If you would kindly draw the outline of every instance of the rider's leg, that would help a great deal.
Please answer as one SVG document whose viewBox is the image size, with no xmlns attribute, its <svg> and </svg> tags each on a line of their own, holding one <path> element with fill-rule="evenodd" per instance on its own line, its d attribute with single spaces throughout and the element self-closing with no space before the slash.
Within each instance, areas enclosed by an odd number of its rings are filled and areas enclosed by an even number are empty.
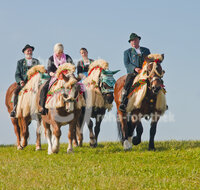
<svg viewBox="0 0 200 190">
<path fill-rule="evenodd" d="M 122 94 L 121 103 L 119 107 L 119 110 L 122 112 L 126 112 L 126 108 L 128 103 L 128 95 L 131 87 L 133 83 L 133 81 L 136 75 L 136 73 L 131 73 L 129 74 L 128 74 L 126 79 L 124 87 L 122 91 Z"/>
<path fill-rule="evenodd" d="M 46 115 L 47 111 L 46 107 L 45 109 L 46 98 L 48 91 L 50 80 L 50 78 L 45 84 L 41 90 L 40 95 L 40 99 L 39 103 L 42 108 L 43 109 L 39 112 L 43 115 Z"/>
<path fill-rule="evenodd" d="M 18 95 L 20 91 L 22 88 L 23 87 L 18 85 L 14 93 L 14 100 L 13 105 L 13 109 L 10 114 L 10 117 L 15 117 L 16 113 L 16 109 L 18 100 Z"/>
</svg>

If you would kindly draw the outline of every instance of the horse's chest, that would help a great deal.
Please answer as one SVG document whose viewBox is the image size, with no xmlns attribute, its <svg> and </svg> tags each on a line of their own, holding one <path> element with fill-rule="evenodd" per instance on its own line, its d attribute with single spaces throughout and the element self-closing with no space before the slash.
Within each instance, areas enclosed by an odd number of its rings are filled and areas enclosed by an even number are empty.
<svg viewBox="0 0 200 190">
<path fill-rule="evenodd" d="M 156 100 L 156 98 L 152 96 L 148 96 L 150 97 L 145 97 L 142 104 L 141 111 L 142 109 L 143 114 L 150 114 L 155 112 Z"/>
</svg>

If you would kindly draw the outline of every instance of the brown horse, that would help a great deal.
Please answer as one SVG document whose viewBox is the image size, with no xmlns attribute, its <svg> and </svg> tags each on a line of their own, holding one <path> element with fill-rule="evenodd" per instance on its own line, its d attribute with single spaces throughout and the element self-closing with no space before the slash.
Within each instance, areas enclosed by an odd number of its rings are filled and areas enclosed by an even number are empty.
<svg viewBox="0 0 200 190">
<path fill-rule="evenodd" d="M 76 67 L 68 63 L 64 64 L 65 65 L 59 66 L 62 68 L 57 70 L 58 76 L 58 80 L 54 87 L 53 85 L 50 89 L 54 88 L 54 93 L 48 100 L 47 96 L 46 108 L 48 108 L 48 112 L 46 115 L 42 115 L 42 119 L 48 144 L 48 154 L 57 153 L 59 152 L 59 142 L 61 134 L 60 128 L 64 125 L 69 124 L 69 130 L 68 135 L 69 143 L 67 151 L 69 153 L 73 151 L 72 142 L 74 138 L 76 131 L 76 125 L 78 125 L 78 119 L 80 115 L 81 111 L 81 107 L 83 106 L 85 102 L 79 86 L 78 81 L 75 77 L 73 73 Z M 39 106 L 39 99 L 40 93 L 39 91 L 37 97 L 38 101 L 37 103 Z M 70 71 L 68 70 L 72 69 L 73 71 L 63 74 L 66 70 Z M 59 94 L 58 92 L 59 88 L 63 90 Z M 81 133 L 79 138 L 82 138 Z M 58 88 L 57 85 L 61 86 Z"/>
<path fill-rule="evenodd" d="M 24 113 L 22 109 L 20 109 L 19 100 L 17 106 L 19 107 L 18 111 L 22 112 L 16 114 L 19 115 L 15 118 L 10 117 L 12 118 L 11 119 L 17 139 L 17 149 L 20 150 L 27 146 L 27 140 L 29 136 L 29 132 L 28 127 L 33 119 L 37 121 L 36 140 L 36 150 L 40 150 L 41 148 L 41 119 L 40 115 L 37 114 L 36 110 L 33 110 L 32 107 L 30 104 L 34 103 L 35 96 L 33 91 L 29 91 L 30 90 L 31 80 L 40 79 L 40 75 L 39 72 L 44 74 L 45 70 L 44 67 L 40 65 L 41 66 L 36 66 L 32 68 L 28 71 L 29 78 L 30 78 L 32 74 L 33 78 L 26 83 L 25 87 L 21 90 L 25 92 L 24 88 L 25 89 L 30 92 L 26 93 L 27 97 L 29 93 L 30 98 L 20 98 L 20 103 L 25 104 L 26 110 L 27 106 L 30 109 L 23 115 L 22 113 Z M 13 83 L 8 89 L 6 93 L 5 103 L 9 114 L 10 114 L 13 108 L 13 105 L 12 98 L 17 87 L 17 83 Z M 40 84 L 40 80 L 36 80 L 39 82 L 35 84 L 36 86 Z M 37 91 L 38 90 L 33 88 L 33 89 Z M 32 110 L 31 112 L 30 110 L 31 108 Z"/>
<path fill-rule="evenodd" d="M 131 144 L 138 145 L 141 141 L 141 136 L 143 132 L 143 127 L 141 122 L 141 118 L 144 117 L 149 119 L 151 118 L 150 138 L 149 143 L 149 150 L 155 150 L 154 142 L 154 138 L 156 133 L 157 124 L 161 115 L 166 111 L 166 103 L 163 86 L 163 82 L 161 78 L 163 77 L 164 71 L 163 71 L 160 63 L 164 60 L 164 55 L 156 54 L 151 54 L 146 58 L 146 62 L 143 66 L 141 73 L 135 78 L 132 88 L 133 91 L 129 94 L 129 101 L 126 109 L 127 113 L 123 113 L 119 111 L 119 107 L 121 99 L 121 95 L 123 87 L 125 82 L 126 76 L 123 76 L 116 81 L 114 92 L 114 98 L 116 103 L 117 109 L 117 120 L 119 135 L 124 146 L 124 150 L 128 150 L 132 148 Z M 133 132 L 136 127 L 137 135 L 132 138 Z M 136 83 L 134 82 L 139 81 Z"/>
</svg>

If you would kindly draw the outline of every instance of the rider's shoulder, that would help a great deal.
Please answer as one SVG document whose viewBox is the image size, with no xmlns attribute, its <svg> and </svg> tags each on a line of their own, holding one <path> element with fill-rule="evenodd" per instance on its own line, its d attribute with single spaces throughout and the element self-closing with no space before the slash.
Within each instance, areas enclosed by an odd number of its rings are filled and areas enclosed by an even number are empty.
<svg viewBox="0 0 200 190">
<path fill-rule="evenodd" d="M 21 59 L 16 62 L 19 64 L 23 64 L 25 62 L 25 58 Z"/>
<path fill-rule="evenodd" d="M 132 48 L 130 48 L 126 50 L 125 49 L 124 54 L 130 53 L 128 52 L 131 52 Z"/>
<path fill-rule="evenodd" d="M 146 51 L 150 51 L 148 48 L 144 47 L 140 47 L 141 50 Z"/>
</svg>

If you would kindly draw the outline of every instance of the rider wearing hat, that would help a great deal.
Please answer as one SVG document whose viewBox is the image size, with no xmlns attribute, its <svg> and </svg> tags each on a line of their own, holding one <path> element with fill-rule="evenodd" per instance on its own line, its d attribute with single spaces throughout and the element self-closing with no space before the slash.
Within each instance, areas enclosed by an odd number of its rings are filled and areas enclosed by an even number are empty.
<svg viewBox="0 0 200 190">
<path fill-rule="evenodd" d="M 10 115 L 11 117 L 15 117 L 16 113 L 16 107 L 18 100 L 18 95 L 20 91 L 25 85 L 28 79 L 27 76 L 27 71 L 32 67 L 36 65 L 40 64 L 38 60 L 34 58 L 32 58 L 32 52 L 36 49 L 28 44 L 22 49 L 22 51 L 26 57 L 22 59 L 17 62 L 17 66 L 15 74 L 15 79 L 18 85 L 14 93 L 14 104 L 13 109 Z"/>
<path fill-rule="evenodd" d="M 127 76 L 125 83 L 124 88 L 122 92 L 121 105 L 120 103 L 119 110 L 122 112 L 126 112 L 126 108 L 128 103 L 128 95 L 134 79 L 135 77 L 140 71 L 142 67 L 143 61 L 144 63 L 144 58 L 150 54 L 150 50 L 149 49 L 144 47 L 140 47 L 139 45 L 141 38 L 141 37 L 134 33 L 131 33 L 130 38 L 128 42 L 130 43 L 132 47 L 128 49 L 124 52 L 124 64 L 127 70 L 128 75 Z"/>
</svg>

